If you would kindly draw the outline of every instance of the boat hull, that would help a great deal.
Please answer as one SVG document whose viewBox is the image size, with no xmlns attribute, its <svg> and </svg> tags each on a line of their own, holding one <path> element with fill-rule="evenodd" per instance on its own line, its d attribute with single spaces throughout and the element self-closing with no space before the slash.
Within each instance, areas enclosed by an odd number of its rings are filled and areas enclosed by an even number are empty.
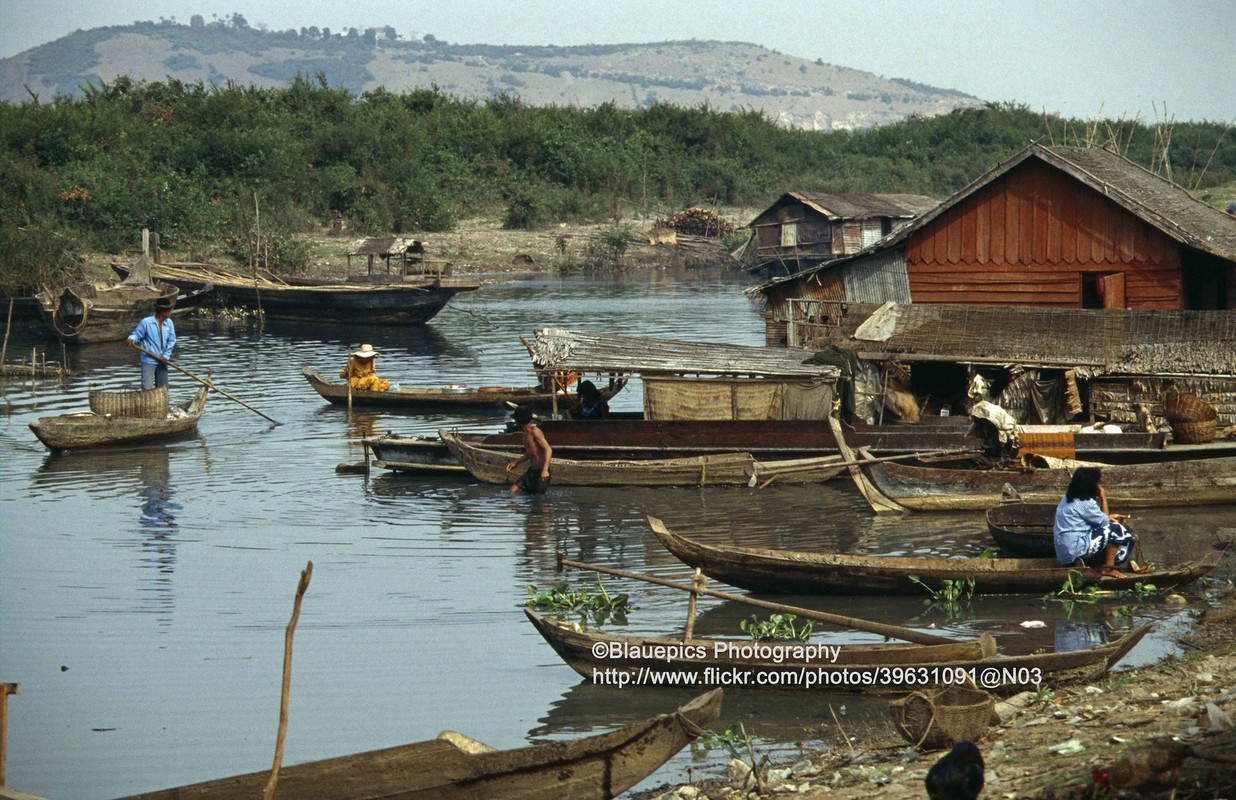
<svg viewBox="0 0 1236 800">
<path fill-rule="evenodd" d="M 1001 496 L 1004 485 L 1008 484 L 1027 502 L 1058 502 L 1066 490 L 1073 471 L 1065 468 L 1006 470 L 951 469 L 884 462 L 863 465 L 863 470 L 881 493 L 908 509 L 919 511 L 984 511 Z M 1111 465 L 1103 466 L 1104 483 L 1112 507 L 1121 509 L 1204 504 L 1226 504 L 1236 502 L 1236 457 L 1226 457 Z"/>
<path fill-rule="evenodd" d="M 775 594 L 922 594 L 926 591 L 919 582 L 933 588 L 942 586 L 944 581 L 974 581 L 974 594 L 1046 593 L 1059 590 L 1069 580 L 1075 586 L 1097 584 L 1101 589 L 1120 590 L 1131 589 L 1141 582 L 1154 584 L 1159 590 L 1190 583 L 1212 571 L 1219 564 L 1220 551 L 1211 551 L 1204 558 L 1175 565 L 1161 565 L 1146 573 L 1101 576 L 1091 570 L 1061 565 L 1055 559 L 868 556 L 706 545 L 670 531 L 660 519 L 648 517 L 649 526 L 662 545 L 678 559 L 716 579 L 751 591 Z"/>
<path fill-rule="evenodd" d="M 826 654 L 814 659 L 797 659 L 791 654 L 807 651 L 802 642 L 761 642 L 743 642 L 719 643 L 715 640 L 650 639 L 601 632 L 575 630 L 571 624 L 548 618 L 524 609 L 531 622 L 565 663 L 586 679 L 604 673 L 611 682 L 616 672 L 647 685 L 707 686 L 725 683 L 757 689 L 883 692 L 917 690 L 929 685 L 964 683 L 971 676 L 981 680 L 985 689 L 1009 692 L 1035 687 L 1039 681 L 1089 678 L 1106 671 L 1132 649 L 1152 628 L 1149 622 L 1114 641 L 1088 650 L 1009 656 L 996 655 L 991 640 L 938 645 L 841 645 L 835 662 Z M 783 653 L 782 659 L 744 654 L 738 647 L 747 647 L 747 653 Z M 675 676 L 660 683 L 648 679 L 652 673 Z M 999 680 L 988 681 L 993 673 Z"/>
<path fill-rule="evenodd" d="M 281 768 L 274 797 L 283 800 L 355 800 L 379 798 L 386 800 L 609 800 L 644 779 L 695 738 L 720 712 L 722 690 L 711 690 L 671 713 L 658 715 L 636 724 L 596 736 L 544 743 L 510 750 L 495 750 L 459 734 L 447 731 L 434 740 Z M 128 797 L 123 800 L 169 800 L 192 797 L 201 800 L 228 800 L 239 797 L 260 797 L 271 773 L 266 771 Z"/>
<path fill-rule="evenodd" d="M 502 407 L 509 403 L 540 409 L 552 407 L 556 395 L 537 387 L 508 387 L 406 388 L 393 389 L 383 392 L 349 389 L 346 383 L 332 380 L 305 365 L 301 373 L 319 395 L 333 404 L 342 405 L 375 406 L 391 408 L 480 407 Z M 573 403 L 573 396 L 558 394 L 557 399 L 560 404 Z M 603 396 L 608 400 L 620 389 L 620 385 L 613 390 L 601 389 Z"/>
<path fill-rule="evenodd" d="M 48 290 L 38 294 L 40 315 L 48 331 L 65 343 L 82 344 L 121 340 L 127 338 L 143 318 L 154 314 L 156 303 L 162 299 L 175 300 L 179 291 L 175 285 L 159 282 L 150 286 L 124 285 L 110 286 L 98 283 L 83 283 L 63 288 L 59 293 Z"/>
<path fill-rule="evenodd" d="M 202 386 L 192 399 L 175 407 L 184 415 L 155 419 L 96 414 L 91 412 L 45 417 L 29 423 L 30 429 L 43 444 L 53 451 L 79 450 L 120 446 L 167 439 L 189 434 L 195 431 L 205 406 L 208 389 Z"/>
</svg>

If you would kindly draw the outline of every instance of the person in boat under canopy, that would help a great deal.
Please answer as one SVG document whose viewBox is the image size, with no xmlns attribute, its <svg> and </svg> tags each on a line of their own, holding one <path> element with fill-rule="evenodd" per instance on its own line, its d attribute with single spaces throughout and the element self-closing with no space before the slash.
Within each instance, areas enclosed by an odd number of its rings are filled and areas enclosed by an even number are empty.
<svg viewBox="0 0 1236 800">
<path fill-rule="evenodd" d="M 347 380 L 352 389 L 380 392 L 389 390 L 390 382 L 381 378 L 376 374 L 375 359 L 378 354 L 373 348 L 371 344 L 366 343 L 358 350 L 353 352 L 339 375 Z"/>
<path fill-rule="evenodd" d="M 1120 523 L 1130 518 L 1123 514 L 1109 514 L 1105 492 L 1101 484 L 1101 470 L 1094 467 L 1080 467 L 1074 471 L 1066 491 L 1056 510 L 1054 526 L 1054 544 L 1058 561 L 1062 564 L 1084 563 L 1093 567 L 1102 575 L 1119 577 L 1122 573 L 1119 566 L 1128 565 L 1133 572 L 1144 571 L 1131 558 L 1136 538 Z"/>
</svg>

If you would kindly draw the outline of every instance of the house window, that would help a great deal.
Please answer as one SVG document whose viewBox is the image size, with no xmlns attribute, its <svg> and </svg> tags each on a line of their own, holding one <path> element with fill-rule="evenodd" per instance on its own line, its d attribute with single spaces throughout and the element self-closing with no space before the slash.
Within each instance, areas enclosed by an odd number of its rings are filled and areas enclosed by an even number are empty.
<svg viewBox="0 0 1236 800">
<path fill-rule="evenodd" d="M 798 246 L 798 238 L 797 223 L 783 223 L 781 227 L 781 246 L 790 248 Z"/>
</svg>

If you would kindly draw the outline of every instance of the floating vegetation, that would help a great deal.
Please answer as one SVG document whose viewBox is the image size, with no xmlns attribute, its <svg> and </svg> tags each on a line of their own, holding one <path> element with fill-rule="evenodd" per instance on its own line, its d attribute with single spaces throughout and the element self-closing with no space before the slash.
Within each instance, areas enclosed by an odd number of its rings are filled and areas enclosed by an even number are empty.
<svg viewBox="0 0 1236 800">
<path fill-rule="evenodd" d="M 611 596 L 604 588 L 598 575 L 595 586 L 595 592 L 590 586 L 572 590 L 565 582 L 545 590 L 540 590 L 534 585 L 528 585 L 526 589 L 528 597 L 524 605 L 539 611 L 551 611 L 561 613 L 574 613 L 599 625 L 611 620 L 619 624 L 625 624 L 625 616 L 629 607 L 629 597 L 625 594 Z"/>
<path fill-rule="evenodd" d="M 808 641 L 814 624 L 809 620 L 804 621 L 800 627 L 796 627 L 793 621 L 798 618 L 793 614 L 773 614 L 766 620 L 760 620 L 754 615 L 740 622 L 740 629 L 757 641 L 788 641 L 797 640 Z"/>
</svg>

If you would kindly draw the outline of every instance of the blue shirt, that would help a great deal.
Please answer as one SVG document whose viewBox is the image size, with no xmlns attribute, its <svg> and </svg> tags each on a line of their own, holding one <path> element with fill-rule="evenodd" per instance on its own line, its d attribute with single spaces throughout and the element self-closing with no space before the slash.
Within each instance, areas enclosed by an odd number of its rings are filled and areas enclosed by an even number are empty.
<svg viewBox="0 0 1236 800">
<path fill-rule="evenodd" d="M 128 339 L 136 344 L 144 350 L 169 360 L 176 340 L 173 322 L 170 317 L 164 320 L 161 330 L 155 315 L 152 315 L 141 320 Z M 142 352 L 139 358 L 141 364 L 156 364 L 161 363 Z"/>
<path fill-rule="evenodd" d="M 1077 558 L 1087 556 L 1092 530 L 1109 525 L 1110 519 L 1103 513 L 1096 499 L 1077 500 L 1068 501 L 1067 496 L 1060 501 L 1056 511 L 1054 525 L 1054 542 L 1056 555 L 1060 564 L 1072 564 Z"/>
</svg>

